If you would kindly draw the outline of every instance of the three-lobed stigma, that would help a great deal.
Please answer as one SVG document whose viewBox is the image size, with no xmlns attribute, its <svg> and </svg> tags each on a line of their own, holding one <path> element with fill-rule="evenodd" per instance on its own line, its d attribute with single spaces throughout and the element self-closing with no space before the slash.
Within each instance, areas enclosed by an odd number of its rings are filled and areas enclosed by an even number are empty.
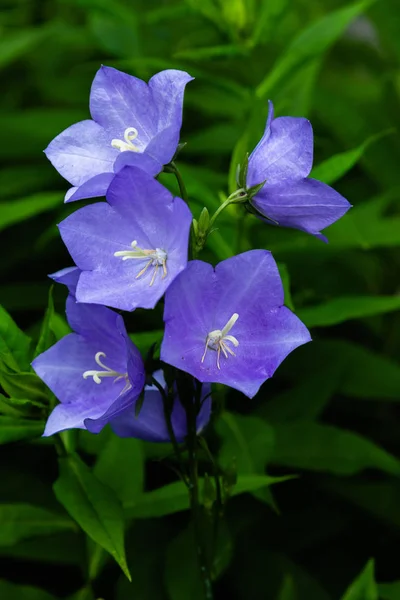
<svg viewBox="0 0 400 600">
<path fill-rule="evenodd" d="M 127 151 L 140 152 L 140 148 L 131 142 L 138 137 L 138 133 L 137 129 L 133 127 L 130 127 L 125 130 L 124 135 L 124 141 L 119 139 L 112 139 L 111 144 L 112 147 L 117 149 L 121 152 Z"/>
<path fill-rule="evenodd" d="M 144 275 L 150 267 L 153 267 L 153 272 L 149 286 L 152 286 L 156 279 L 157 274 L 160 268 L 162 269 L 162 280 L 167 276 L 167 255 L 166 251 L 160 248 L 150 249 L 143 249 L 138 246 L 135 239 L 131 244 L 132 250 L 120 251 L 115 252 L 114 256 L 122 258 L 122 260 L 136 259 L 143 260 L 147 260 L 146 264 L 139 272 L 136 276 L 136 280 Z"/>
<path fill-rule="evenodd" d="M 228 334 L 236 322 L 239 317 L 239 313 L 234 313 L 222 330 L 213 330 L 207 334 L 205 348 L 201 361 L 203 364 L 208 349 L 213 350 L 217 352 L 217 368 L 220 369 L 220 359 L 221 351 L 225 358 L 230 356 L 235 356 L 235 354 L 228 344 L 229 341 L 235 347 L 239 347 L 239 342 L 236 337 Z"/>
</svg>

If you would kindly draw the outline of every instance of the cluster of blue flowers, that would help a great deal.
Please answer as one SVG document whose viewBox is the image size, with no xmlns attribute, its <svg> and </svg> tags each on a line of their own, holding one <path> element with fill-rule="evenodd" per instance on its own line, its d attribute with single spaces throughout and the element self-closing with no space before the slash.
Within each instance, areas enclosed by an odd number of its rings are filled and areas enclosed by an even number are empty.
<svg viewBox="0 0 400 600">
<path fill-rule="evenodd" d="M 108 422 L 116 434 L 154 441 L 169 441 L 172 427 L 176 440 L 181 442 L 187 434 L 185 407 L 177 385 L 172 384 L 173 394 L 169 428 L 165 418 L 165 400 L 168 386 L 162 370 L 146 373 L 143 358 L 127 334 L 122 316 L 108 307 L 131 312 L 139 307 L 151 310 L 164 295 L 165 332 L 160 351 L 161 362 L 193 376 L 195 384 L 202 383 L 197 413 L 197 432 L 208 423 L 211 412 L 210 383 L 223 383 L 252 398 L 290 352 L 311 339 L 306 326 L 284 305 L 283 287 L 275 261 L 268 250 L 252 250 L 220 262 L 215 268 L 201 260 L 188 260 L 190 236 L 197 233 L 185 200 L 174 196 L 154 178 L 172 161 L 178 148 L 185 86 L 193 78 L 179 70 L 161 71 L 147 83 L 112 68 L 102 67 L 95 76 L 90 93 L 91 119 L 76 123 L 56 137 L 45 151 L 52 164 L 73 186 L 66 194 L 65 202 L 105 196 L 107 200 L 80 208 L 59 225 L 61 236 L 76 265 L 51 276 L 68 287 L 67 318 L 73 332 L 35 359 L 32 367 L 60 401 L 48 418 L 44 436 L 72 428 L 85 428 L 97 434 Z M 230 198 L 246 202 L 248 208 L 260 218 L 284 226 L 300 229 L 325 240 L 320 231 L 341 217 L 350 206 L 347 200 L 327 185 L 308 177 L 313 162 L 313 135 L 310 122 L 304 118 L 274 117 L 271 102 L 265 133 L 240 173 L 240 190 Z"/>
</svg>

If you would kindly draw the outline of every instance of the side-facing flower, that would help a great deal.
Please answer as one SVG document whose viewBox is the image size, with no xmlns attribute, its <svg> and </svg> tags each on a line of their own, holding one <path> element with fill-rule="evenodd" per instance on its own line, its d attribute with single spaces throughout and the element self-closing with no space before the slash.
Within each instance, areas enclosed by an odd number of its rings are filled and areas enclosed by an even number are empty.
<svg viewBox="0 0 400 600">
<path fill-rule="evenodd" d="M 72 125 L 60 134 L 50 143 L 45 152 L 52 164 L 73 186 L 66 194 L 65 202 L 105 195 L 114 173 L 126 164 L 136 165 L 154 176 L 160 172 L 163 166 L 171 161 L 177 149 L 182 121 L 183 98 L 185 86 L 193 78 L 185 72 L 177 70 L 165 70 L 153 76 L 148 83 L 113 68 L 102 66 L 95 75 L 90 94 L 90 109 L 92 120 L 85 120 Z"/>
<path fill-rule="evenodd" d="M 351 206 L 348 201 L 331 187 L 308 176 L 311 170 L 313 161 L 313 133 L 311 124 L 306 118 L 286 117 L 274 118 L 273 104 L 269 101 L 269 112 L 265 131 L 263 136 L 249 158 L 246 184 L 248 189 L 265 181 L 264 186 L 249 200 L 259 216 L 269 219 L 282 226 L 299 229 L 326 241 L 326 237 L 319 231 L 332 224 L 345 214 Z"/>
<path fill-rule="evenodd" d="M 170 442 L 170 437 L 166 423 L 162 395 L 155 385 L 146 385 L 143 403 L 137 417 L 134 410 L 127 410 L 110 422 L 111 427 L 119 437 L 133 437 L 155 442 Z M 182 442 L 187 434 L 186 412 L 180 401 L 177 392 L 174 398 L 173 409 L 171 415 L 171 424 L 177 441 Z M 211 406 L 210 385 L 205 383 L 202 387 L 202 404 L 197 419 L 197 431 L 199 434 L 207 424 L 211 415 Z M 153 376 L 166 391 L 167 387 L 161 370 L 155 372 Z"/>
<path fill-rule="evenodd" d="M 272 376 L 279 365 L 290 352 L 311 339 L 307 327 L 283 304 L 284 300 L 282 284 L 276 264 L 270 252 L 262 250 L 252 250 L 226 260 L 218 264 L 215 269 L 211 265 L 197 260 L 189 263 L 185 271 L 177 277 L 166 293 L 164 318 L 165 322 L 165 333 L 161 348 L 161 360 L 191 374 L 202 382 L 219 382 L 239 390 L 250 397 L 254 397 L 263 382 Z"/>
<path fill-rule="evenodd" d="M 33 361 L 32 365 L 36 373 L 46 384 L 60 401 L 49 416 L 43 436 L 49 436 L 62 430 L 74 428 L 85 428 L 94 433 L 98 433 L 108 422 L 124 411 L 134 406 L 143 388 L 145 375 L 143 362 L 138 350 L 128 337 L 122 317 L 106 307 L 81 304 L 76 303 L 72 293 L 68 296 L 66 312 L 70 326 L 75 332 L 63 338 Z"/>
<path fill-rule="evenodd" d="M 77 266 L 81 271 L 76 291 L 76 299 L 80 302 L 108 305 L 119 309 L 131 311 L 138 307 L 153 308 L 173 280 L 187 265 L 188 241 L 192 217 L 189 209 L 183 200 L 176 198 L 158 182 L 149 175 L 134 167 L 124 167 L 115 177 L 107 193 L 107 201 L 90 205 L 76 211 L 59 225 L 61 236 Z"/>
</svg>

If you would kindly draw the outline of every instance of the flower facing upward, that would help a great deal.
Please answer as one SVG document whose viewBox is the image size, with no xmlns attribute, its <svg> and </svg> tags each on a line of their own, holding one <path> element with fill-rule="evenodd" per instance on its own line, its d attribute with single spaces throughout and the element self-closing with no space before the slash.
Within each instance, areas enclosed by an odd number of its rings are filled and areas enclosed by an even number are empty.
<svg viewBox="0 0 400 600">
<path fill-rule="evenodd" d="M 135 411 L 131 410 L 126 411 L 111 421 L 110 425 L 116 434 L 121 437 L 134 437 L 155 442 L 169 442 L 170 438 L 164 415 L 163 399 L 159 390 L 153 385 L 146 385 L 144 399 L 138 416 L 135 415 Z M 176 393 L 174 400 L 171 422 L 177 442 L 182 442 L 187 434 L 186 412 Z M 203 400 L 200 411 L 197 417 L 197 430 L 198 434 L 204 428 L 210 419 L 211 411 L 210 385 L 202 385 L 202 396 Z M 153 376 L 166 391 L 166 385 L 162 371 L 155 372 Z"/>
<path fill-rule="evenodd" d="M 92 84 L 90 96 L 90 111 L 93 120 L 85 120 L 72 125 L 56 137 L 45 150 L 46 155 L 58 172 L 74 186 L 66 194 L 65 202 L 105 195 L 114 173 L 126 164 L 138 166 L 153 176 L 159 173 L 164 165 L 171 161 L 178 147 L 182 118 L 183 97 L 185 86 L 193 78 L 185 72 L 177 70 L 165 70 L 153 76 L 148 83 L 110 67 L 102 66 L 97 73 Z"/>
<path fill-rule="evenodd" d="M 124 310 L 133 310 L 137 307 L 153 308 L 174 278 L 186 266 L 189 234 L 192 216 L 189 209 L 181 198 L 173 198 L 169 191 L 149 175 L 134 167 L 124 167 L 115 177 L 107 193 L 108 203 L 103 202 L 90 205 L 78 210 L 62 222 L 59 227 L 62 238 L 76 264 L 81 271 L 76 291 L 77 301 L 107 305 Z"/>
<path fill-rule="evenodd" d="M 251 398 L 256 394 L 261 384 L 272 375 L 278 366 L 291 351 L 310 340 L 310 335 L 304 324 L 287 308 L 283 306 L 283 288 L 276 264 L 269 251 L 252 250 L 226 260 L 218 264 L 214 270 L 212 266 L 201 261 L 192 261 L 167 290 L 165 301 L 165 333 L 161 348 L 161 360 L 191 374 L 202 382 L 217 382 L 236 388 Z"/>
<path fill-rule="evenodd" d="M 128 409 L 133 407 L 143 388 L 144 382 L 144 366 L 139 352 L 127 335 L 122 317 L 106 307 L 76 303 L 71 293 L 67 300 L 67 315 L 70 326 L 77 333 L 72 333 L 63 338 L 33 361 L 32 365 L 36 373 L 46 384 L 60 401 L 49 416 L 44 433 L 46 437 L 63 430 L 74 428 L 85 428 L 94 433 L 98 433 L 110 420 Z"/>
<path fill-rule="evenodd" d="M 249 158 L 246 187 L 250 188 L 265 181 L 264 187 L 250 200 L 259 215 L 275 221 L 279 225 L 299 229 L 326 241 L 328 241 L 319 231 L 330 225 L 344 215 L 351 206 L 347 200 L 329 186 L 309 177 L 313 161 L 313 134 L 310 122 L 306 118 L 282 117 L 274 119 L 272 102 L 269 102 L 269 112 L 265 131 L 263 136 Z"/>
</svg>

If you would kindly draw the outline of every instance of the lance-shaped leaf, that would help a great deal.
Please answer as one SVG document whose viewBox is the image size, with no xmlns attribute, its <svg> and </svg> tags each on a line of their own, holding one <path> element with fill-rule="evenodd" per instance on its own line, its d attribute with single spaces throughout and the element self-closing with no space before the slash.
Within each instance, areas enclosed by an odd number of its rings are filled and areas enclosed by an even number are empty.
<svg viewBox="0 0 400 600">
<path fill-rule="evenodd" d="M 124 518 L 122 508 L 117 496 L 109 487 L 100 482 L 85 464 L 76 455 L 59 459 L 60 475 L 54 486 L 56 497 L 86 533 L 97 543 L 110 553 L 118 563 L 127 577 L 131 578 L 126 562 L 124 546 Z"/>
</svg>

